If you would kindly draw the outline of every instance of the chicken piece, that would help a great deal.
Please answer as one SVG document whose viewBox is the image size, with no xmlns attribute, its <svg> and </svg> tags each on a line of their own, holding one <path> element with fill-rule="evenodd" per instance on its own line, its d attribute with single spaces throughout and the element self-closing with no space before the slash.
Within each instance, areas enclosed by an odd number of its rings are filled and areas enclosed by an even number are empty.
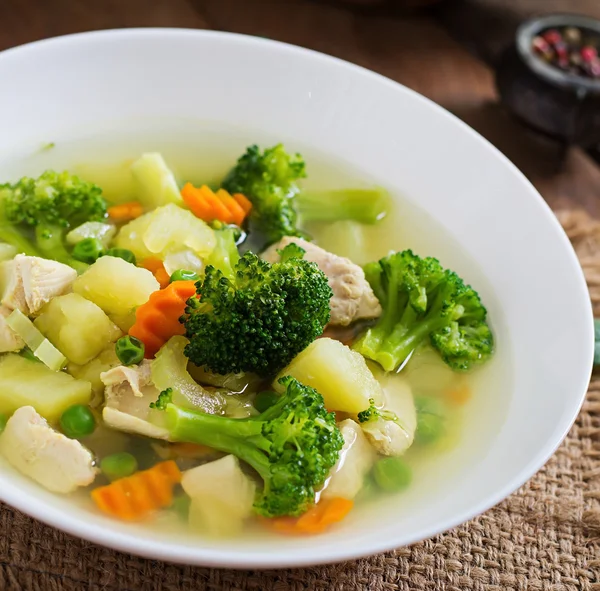
<svg viewBox="0 0 600 591">
<path fill-rule="evenodd" d="M 0 304 L 0 353 L 18 351 L 22 349 L 25 345 L 24 341 L 8 326 L 5 319 L 11 314 L 12 310 Z"/>
<path fill-rule="evenodd" d="M 364 483 L 365 478 L 373 465 L 376 454 L 359 425 L 351 419 L 347 419 L 337 424 L 344 439 L 344 445 L 340 453 L 340 458 L 334 467 L 322 493 L 320 498 L 330 498 L 341 497 L 351 500 L 359 493 Z"/>
<path fill-rule="evenodd" d="M 385 394 L 384 415 L 361 424 L 363 431 L 373 447 L 382 455 L 391 456 L 399 456 L 404 454 L 413 443 L 417 425 L 417 416 L 411 388 L 406 381 L 393 374 L 380 379 Z M 395 420 L 391 420 L 385 417 L 389 413 L 395 416 Z"/>
<path fill-rule="evenodd" d="M 0 453 L 17 469 L 53 492 L 68 493 L 82 486 L 86 486 L 92 483 L 98 471 L 94 466 L 93 454 L 77 440 L 69 438 L 50 427 L 46 420 L 30 406 L 25 406 L 18 409 L 8 421 L 4 430 L 0 437 Z"/>
<path fill-rule="evenodd" d="M 329 252 L 311 243 L 299 238 L 291 237 L 284 237 L 277 243 L 271 246 L 261 255 L 263 259 L 271 263 L 276 262 L 280 259 L 277 251 L 291 243 L 295 243 L 306 251 L 305 260 L 315 262 L 328 278 L 333 294 L 330 302 L 331 318 L 329 324 L 346 326 L 357 320 L 364 319 L 371 319 L 379 317 L 382 311 L 380 304 L 360 267 L 348 259 Z"/>
<path fill-rule="evenodd" d="M 0 276 L 0 285 L 2 293 L 1 303 L 10 309 L 18 309 L 27 316 L 35 315 L 48 301 L 55 297 L 67 293 L 70 289 L 77 276 L 76 271 L 67 265 L 54 261 L 32 256 L 18 255 L 13 260 L 2 263 L 2 272 Z"/>
<path fill-rule="evenodd" d="M 114 429 L 158 439 L 169 439 L 168 431 L 147 421 L 150 411 L 150 403 L 156 401 L 160 392 L 153 384 L 151 380 L 151 361 L 145 360 L 138 366 L 118 366 L 100 374 L 100 378 L 105 386 L 105 406 L 103 410 L 103 418 L 107 425 Z"/>
</svg>

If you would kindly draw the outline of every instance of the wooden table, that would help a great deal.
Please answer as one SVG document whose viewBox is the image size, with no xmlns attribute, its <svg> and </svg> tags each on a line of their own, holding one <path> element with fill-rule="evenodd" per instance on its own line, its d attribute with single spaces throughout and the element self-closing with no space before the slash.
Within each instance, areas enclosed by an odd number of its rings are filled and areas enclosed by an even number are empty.
<svg viewBox="0 0 600 591">
<path fill-rule="evenodd" d="M 562 162 L 557 146 L 531 135 L 510 119 L 497 104 L 492 71 L 475 53 L 489 60 L 506 43 L 519 20 L 534 12 L 566 10 L 600 16 L 600 2 L 596 0 L 450 0 L 423 12 L 406 12 L 394 5 L 377 9 L 350 9 L 339 4 L 309 0 L 95 0 L 1 0 L 0 5 L 0 49 L 42 38 L 79 31 L 130 26 L 163 26 L 207 28 L 262 35 L 308 47 L 343 58 L 375 70 L 420 92 L 452 111 L 488 138 L 521 168 L 554 208 L 577 202 L 596 217 L 600 217 L 600 167 L 583 152 L 573 149 Z"/>
</svg>

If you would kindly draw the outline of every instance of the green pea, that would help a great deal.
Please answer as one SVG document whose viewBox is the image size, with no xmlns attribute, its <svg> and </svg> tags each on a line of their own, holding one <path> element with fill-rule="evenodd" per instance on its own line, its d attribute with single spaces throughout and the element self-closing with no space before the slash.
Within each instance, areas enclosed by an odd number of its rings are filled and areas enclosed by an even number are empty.
<svg viewBox="0 0 600 591">
<path fill-rule="evenodd" d="M 424 413 L 418 415 L 417 419 L 416 442 L 423 444 L 431 444 L 438 440 L 443 435 L 445 424 L 444 418 L 436 414 Z"/>
<path fill-rule="evenodd" d="M 8 420 L 5 414 L 1 414 L 0 412 L 0 434 L 5 428 Z"/>
<path fill-rule="evenodd" d="M 118 452 L 103 458 L 100 463 L 100 468 L 107 478 L 112 481 L 129 476 L 138 470 L 138 464 L 137 459 L 131 454 L 127 452 Z"/>
<path fill-rule="evenodd" d="M 197 273 L 189 270 L 179 269 L 172 274 L 170 278 L 170 282 L 179 281 L 196 281 L 200 278 Z"/>
<path fill-rule="evenodd" d="M 119 248 L 109 248 L 105 253 L 106 256 L 110 256 L 118 258 L 121 258 L 126 261 L 134 265 L 138 263 L 135 254 L 131 251 L 127 249 Z"/>
<path fill-rule="evenodd" d="M 125 335 L 117 340 L 115 346 L 115 353 L 123 365 L 128 366 L 141 363 L 143 361 L 145 352 L 145 345 L 138 339 L 129 335 Z"/>
<path fill-rule="evenodd" d="M 87 406 L 78 404 L 70 407 L 64 411 L 60 419 L 60 425 L 62 430 L 65 435 L 73 439 L 81 438 L 91 434 L 95 430 L 96 422 L 93 413 Z"/>
<path fill-rule="evenodd" d="M 73 249 L 72 254 L 73 258 L 79 261 L 90 264 L 94 263 L 103 253 L 103 244 L 96 238 L 85 238 L 76 244 Z"/>
<path fill-rule="evenodd" d="M 275 404 L 280 398 L 280 396 L 274 392 L 270 391 L 264 391 L 257 394 L 254 401 L 254 406 L 260 413 L 264 412 Z"/>
<path fill-rule="evenodd" d="M 412 482 L 412 470 L 405 461 L 397 457 L 388 457 L 380 460 L 376 463 L 373 469 L 372 475 L 379 488 L 387 492 L 395 492 L 406 488 Z"/>
<path fill-rule="evenodd" d="M 172 508 L 177 514 L 181 519 L 187 521 L 188 517 L 191 500 L 187 494 L 183 493 L 183 494 L 176 496 L 173 501 Z"/>
</svg>

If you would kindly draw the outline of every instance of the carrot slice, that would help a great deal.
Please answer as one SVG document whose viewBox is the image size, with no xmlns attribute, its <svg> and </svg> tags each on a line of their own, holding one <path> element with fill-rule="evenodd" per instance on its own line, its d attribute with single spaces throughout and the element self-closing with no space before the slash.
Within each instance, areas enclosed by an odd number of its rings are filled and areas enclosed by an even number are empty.
<svg viewBox="0 0 600 591">
<path fill-rule="evenodd" d="M 142 204 L 136 201 L 135 201 L 125 203 L 112 206 L 107 209 L 108 214 L 111 219 L 118 222 L 123 222 L 130 221 L 142 215 L 143 213 L 143 208 Z"/>
<path fill-rule="evenodd" d="M 155 257 L 149 257 L 140 262 L 140 266 L 152 272 L 154 276 L 159 283 L 161 289 L 167 287 L 170 281 L 170 277 L 164 266 L 162 261 Z"/>
<path fill-rule="evenodd" d="M 152 293 L 148 301 L 137 308 L 136 313 L 136 321 L 128 333 L 144 343 L 146 358 L 153 358 L 161 347 L 173 336 L 185 334 L 185 329 L 178 319 L 184 314 L 188 299 L 196 293 L 195 281 L 174 281 L 165 288 Z"/>
<path fill-rule="evenodd" d="M 181 191 L 182 198 L 194 215 L 206 222 L 211 222 L 216 220 L 226 223 L 234 223 L 241 226 L 245 218 L 248 214 L 252 206 L 249 200 L 241 194 L 231 195 L 224 189 L 219 189 L 216 193 L 206 185 L 196 188 L 190 183 L 186 183 Z"/>
<path fill-rule="evenodd" d="M 353 501 L 340 497 L 322 500 L 298 518 L 286 517 L 264 520 L 276 531 L 283 533 L 300 535 L 305 534 L 313 534 L 322 533 L 332 525 L 342 520 L 350 512 L 354 505 Z"/>
<path fill-rule="evenodd" d="M 252 208 L 252 204 L 247 197 L 240 193 L 237 193 L 232 196 L 235 201 L 241 206 L 246 215 L 248 215 Z"/>
<path fill-rule="evenodd" d="M 173 459 L 155 465 L 151 468 L 117 480 L 108 485 L 94 489 L 91 493 L 92 499 L 102 511 L 114 517 L 127 521 L 142 520 L 154 511 L 171 505 L 173 498 L 173 486 L 181 481 L 181 473 Z"/>
</svg>

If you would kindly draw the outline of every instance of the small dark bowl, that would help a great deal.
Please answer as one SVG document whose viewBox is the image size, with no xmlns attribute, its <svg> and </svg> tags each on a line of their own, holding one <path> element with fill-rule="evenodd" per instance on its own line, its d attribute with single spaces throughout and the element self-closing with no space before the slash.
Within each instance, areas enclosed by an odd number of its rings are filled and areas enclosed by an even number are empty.
<svg viewBox="0 0 600 591">
<path fill-rule="evenodd" d="M 600 40 L 600 21 L 578 15 L 554 14 L 528 20 L 519 27 L 514 43 L 502 55 L 496 73 L 496 85 L 502 101 L 509 111 L 527 125 L 535 130 L 569 145 L 577 145 L 587 148 L 600 143 L 600 81 L 562 71 L 540 59 L 532 50 L 532 40 L 540 32 L 550 28 L 572 26 L 584 30 L 595 32 Z"/>
</svg>

